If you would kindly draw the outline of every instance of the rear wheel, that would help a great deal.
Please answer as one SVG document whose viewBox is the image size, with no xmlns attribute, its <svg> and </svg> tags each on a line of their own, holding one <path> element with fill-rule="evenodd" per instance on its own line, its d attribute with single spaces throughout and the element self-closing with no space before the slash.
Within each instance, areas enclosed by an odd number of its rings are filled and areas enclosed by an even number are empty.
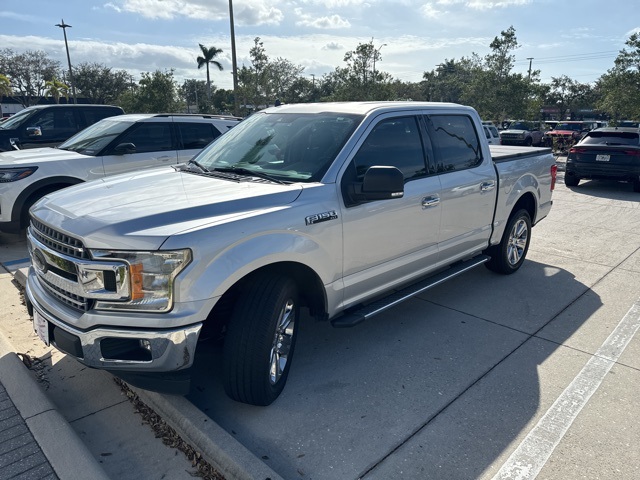
<svg viewBox="0 0 640 480">
<path fill-rule="evenodd" d="M 288 376 L 297 336 L 297 323 L 299 316 L 299 298 L 297 286 L 292 279 L 275 274 L 265 274 L 255 278 L 238 298 L 233 314 L 229 323 L 224 345 L 224 365 L 223 380 L 226 393 L 234 400 L 255 405 L 270 405 L 282 392 Z"/>
<path fill-rule="evenodd" d="M 497 245 L 490 248 L 488 252 L 491 258 L 485 265 L 489 269 L 498 273 L 505 274 L 511 274 L 517 271 L 521 266 L 525 259 L 529 247 L 531 227 L 531 219 L 529 214 L 524 208 L 514 213 L 510 218 L 505 229 L 501 242 Z"/>
<path fill-rule="evenodd" d="M 580 178 L 574 175 L 569 174 L 565 173 L 564 180 L 565 185 L 567 186 L 574 187 L 578 186 L 580 179 Z"/>
</svg>

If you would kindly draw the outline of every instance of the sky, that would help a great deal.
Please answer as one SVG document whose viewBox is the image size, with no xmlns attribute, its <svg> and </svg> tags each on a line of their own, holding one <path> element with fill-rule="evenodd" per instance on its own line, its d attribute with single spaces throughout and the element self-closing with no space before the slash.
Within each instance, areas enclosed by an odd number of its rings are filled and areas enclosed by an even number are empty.
<svg viewBox="0 0 640 480">
<path fill-rule="evenodd" d="M 382 56 L 375 67 L 403 81 L 419 82 L 424 72 L 432 70 L 445 61 L 477 54 L 483 57 L 489 53 L 491 40 L 513 25 L 520 46 L 515 52 L 515 72 L 527 73 L 531 61 L 532 70 L 539 70 L 543 83 L 564 74 L 581 83 L 592 83 L 613 66 L 614 59 L 632 33 L 640 31 L 640 4 L 635 0 L 421 0 L 233 0 L 238 67 L 250 65 L 249 52 L 255 37 L 259 36 L 270 59 L 284 58 L 304 67 L 303 75 L 317 79 L 344 64 L 344 54 L 371 40 Z M 23 0 L 0 0 L 0 48 L 10 48 L 17 52 L 41 49 L 67 69 L 63 30 L 55 25 L 63 21 L 72 27 L 66 29 L 72 66 L 82 62 L 97 62 L 117 70 L 125 69 L 139 81 L 141 72 L 172 69 L 178 82 L 188 78 L 206 80 L 205 69 L 197 69 L 198 43 L 224 50 L 218 58 L 224 71 L 211 70 L 212 83 L 220 88 L 232 88 L 229 0 Z"/>
</svg>

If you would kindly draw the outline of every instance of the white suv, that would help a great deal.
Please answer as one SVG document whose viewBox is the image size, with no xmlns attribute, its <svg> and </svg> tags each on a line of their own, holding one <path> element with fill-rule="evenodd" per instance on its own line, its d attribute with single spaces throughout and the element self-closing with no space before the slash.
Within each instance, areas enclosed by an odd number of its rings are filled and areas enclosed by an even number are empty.
<svg viewBox="0 0 640 480">
<path fill-rule="evenodd" d="M 55 148 L 40 148 L 0 153 L 0 231 L 16 232 L 28 225 L 28 210 L 38 199 L 51 192 L 86 181 L 121 173 L 153 167 L 186 162 L 213 140 L 237 124 L 241 120 L 235 117 L 207 115 L 151 114 L 131 114 L 107 118 L 85 129 Z"/>
</svg>

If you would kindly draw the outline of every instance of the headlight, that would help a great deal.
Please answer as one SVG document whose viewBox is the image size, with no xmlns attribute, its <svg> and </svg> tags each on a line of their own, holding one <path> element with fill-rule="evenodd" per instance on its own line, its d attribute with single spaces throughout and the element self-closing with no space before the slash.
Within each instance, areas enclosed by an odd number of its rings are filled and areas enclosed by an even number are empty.
<svg viewBox="0 0 640 480">
<path fill-rule="evenodd" d="M 175 277 L 191 262 L 191 250 L 142 252 L 90 250 L 94 259 L 106 260 L 110 259 L 124 261 L 129 265 L 127 274 L 130 287 L 130 300 L 123 302 L 96 301 L 95 309 L 150 311 L 157 312 L 165 312 L 171 310 L 173 303 L 173 286 Z"/>
<path fill-rule="evenodd" d="M 19 168 L 4 168 L 0 169 L 0 183 L 12 182 L 28 177 L 36 171 L 38 167 L 23 167 Z"/>
</svg>

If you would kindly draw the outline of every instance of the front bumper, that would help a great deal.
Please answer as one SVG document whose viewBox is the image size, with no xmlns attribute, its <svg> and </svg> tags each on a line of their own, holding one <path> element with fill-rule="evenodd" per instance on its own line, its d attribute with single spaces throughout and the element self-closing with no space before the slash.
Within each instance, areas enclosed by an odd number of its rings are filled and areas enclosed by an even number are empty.
<svg viewBox="0 0 640 480">
<path fill-rule="evenodd" d="M 197 342 L 202 326 L 202 322 L 182 327 L 167 329 L 147 329 L 99 326 L 84 331 L 67 324 L 46 306 L 56 304 L 56 299 L 50 296 L 40 285 L 33 267 L 30 267 L 26 287 L 27 300 L 33 306 L 34 312 L 46 320 L 50 342 L 53 346 L 70 355 L 89 367 L 107 370 L 116 373 L 157 373 L 174 372 L 190 368 L 193 363 Z"/>
</svg>

